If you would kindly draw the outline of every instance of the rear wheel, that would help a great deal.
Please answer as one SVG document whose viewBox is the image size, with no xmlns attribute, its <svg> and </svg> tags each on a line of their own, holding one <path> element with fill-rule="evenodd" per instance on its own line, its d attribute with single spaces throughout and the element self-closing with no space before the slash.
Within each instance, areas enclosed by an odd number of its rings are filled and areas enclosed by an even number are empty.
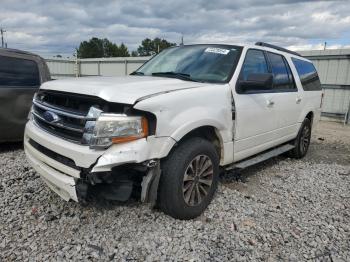
<svg viewBox="0 0 350 262">
<path fill-rule="evenodd" d="M 302 158 L 305 156 L 308 150 L 310 144 L 311 138 L 311 121 L 307 118 L 306 117 L 302 124 L 297 137 L 294 141 L 295 148 L 289 152 L 289 156 L 297 159 Z"/>
<path fill-rule="evenodd" d="M 162 211 L 171 216 L 178 219 L 191 219 L 197 217 L 204 211 L 211 201 L 217 188 L 219 173 L 219 157 L 214 146 L 207 140 L 200 138 L 192 138 L 180 144 L 167 158 L 162 164 L 162 173 L 159 188 L 159 204 Z"/>
</svg>

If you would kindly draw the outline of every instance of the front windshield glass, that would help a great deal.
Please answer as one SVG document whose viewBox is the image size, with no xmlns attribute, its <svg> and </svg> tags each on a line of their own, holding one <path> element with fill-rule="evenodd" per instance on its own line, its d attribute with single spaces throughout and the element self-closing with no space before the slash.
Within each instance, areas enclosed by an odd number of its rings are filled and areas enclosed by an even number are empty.
<svg viewBox="0 0 350 262">
<path fill-rule="evenodd" d="M 184 80 L 204 82 L 221 83 L 228 82 L 235 69 L 243 47 L 228 45 L 189 45 L 169 48 L 164 50 L 132 74 L 141 75 L 179 78 Z"/>
</svg>

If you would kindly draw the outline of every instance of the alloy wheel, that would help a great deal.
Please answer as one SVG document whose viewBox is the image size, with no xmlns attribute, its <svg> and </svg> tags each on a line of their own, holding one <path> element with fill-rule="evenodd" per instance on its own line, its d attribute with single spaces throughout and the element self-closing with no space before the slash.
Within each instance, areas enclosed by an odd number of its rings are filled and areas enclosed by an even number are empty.
<svg viewBox="0 0 350 262">
<path fill-rule="evenodd" d="M 183 193 L 184 199 L 187 205 L 191 206 L 195 206 L 199 205 L 208 194 L 211 188 L 213 182 L 214 174 L 213 164 L 211 160 L 208 156 L 204 155 L 198 155 L 191 161 L 187 167 L 184 175 L 183 184 Z"/>
<path fill-rule="evenodd" d="M 300 149 L 303 154 L 307 152 L 310 142 L 311 134 L 311 130 L 309 126 L 305 125 L 302 131 L 301 137 L 300 140 Z"/>
</svg>

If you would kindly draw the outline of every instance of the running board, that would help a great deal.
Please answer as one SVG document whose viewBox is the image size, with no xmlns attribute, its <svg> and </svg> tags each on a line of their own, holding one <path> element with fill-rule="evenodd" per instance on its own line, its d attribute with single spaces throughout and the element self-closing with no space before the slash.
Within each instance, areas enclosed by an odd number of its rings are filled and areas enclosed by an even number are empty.
<svg viewBox="0 0 350 262">
<path fill-rule="evenodd" d="M 226 166 L 226 170 L 237 169 L 243 169 L 248 167 L 259 163 L 289 151 L 293 149 L 295 146 L 293 145 L 288 144 L 281 146 L 268 151 L 264 153 L 259 154 L 246 160 L 240 161 L 242 162 L 235 163 L 227 167 Z"/>
</svg>

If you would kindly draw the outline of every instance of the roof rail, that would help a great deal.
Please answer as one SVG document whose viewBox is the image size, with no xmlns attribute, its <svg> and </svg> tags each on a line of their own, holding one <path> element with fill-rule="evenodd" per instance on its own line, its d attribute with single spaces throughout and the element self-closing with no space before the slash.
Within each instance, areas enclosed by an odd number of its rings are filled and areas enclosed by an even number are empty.
<svg viewBox="0 0 350 262">
<path fill-rule="evenodd" d="M 302 56 L 299 53 L 289 50 L 285 48 L 284 48 L 274 45 L 263 42 L 256 42 L 255 45 L 260 46 L 268 47 L 274 49 L 288 53 L 298 56 Z"/>
</svg>

